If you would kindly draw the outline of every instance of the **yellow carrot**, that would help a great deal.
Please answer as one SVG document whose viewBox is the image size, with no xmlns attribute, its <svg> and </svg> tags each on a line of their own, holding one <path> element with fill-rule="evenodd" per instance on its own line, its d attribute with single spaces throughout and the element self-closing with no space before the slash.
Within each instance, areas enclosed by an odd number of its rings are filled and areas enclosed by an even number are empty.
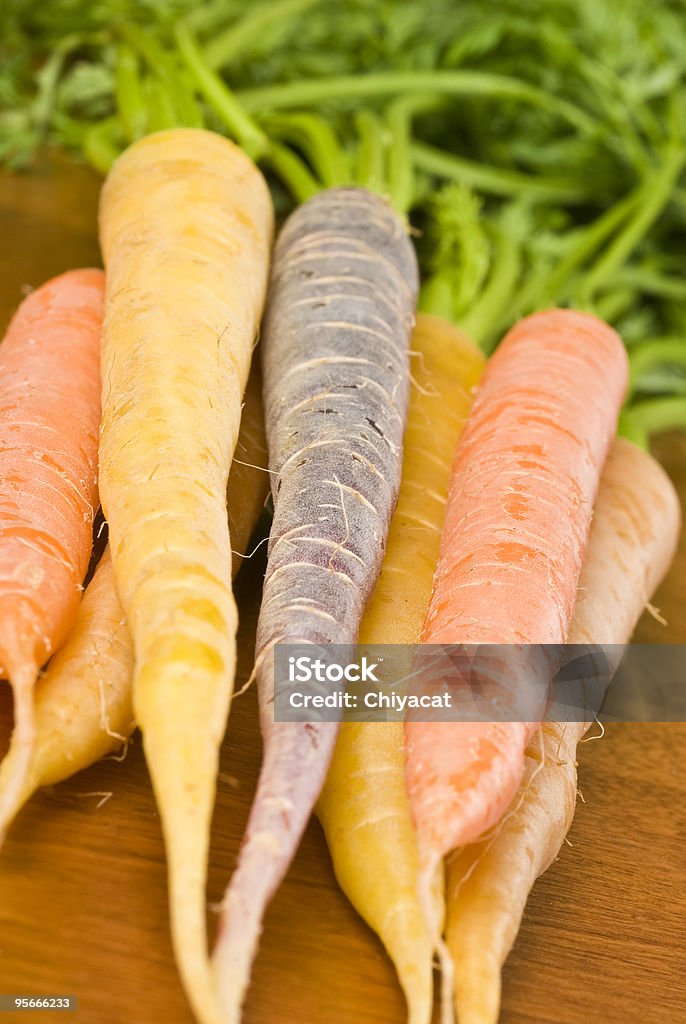
<svg viewBox="0 0 686 1024">
<path fill-rule="evenodd" d="M 431 1020 L 433 947 L 417 897 L 418 852 L 404 781 L 403 725 L 399 722 L 343 723 L 329 773 L 317 810 L 324 827 L 339 882 L 358 911 L 382 939 L 396 967 L 407 1000 L 409 1024 L 427 1024 Z M 416 357 L 412 366 L 413 381 L 404 446 L 404 459 L 399 499 L 391 524 L 382 571 L 361 625 L 360 643 L 412 644 L 418 640 L 430 598 L 433 576 L 439 553 L 441 529 L 455 444 L 471 403 L 471 392 L 481 374 L 484 358 L 468 340 L 445 321 L 420 313 L 411 342 Z"/>
<path fill-rule="evenodd" d="M 39 786 L 52 785 L 69 777 L 112 751 L 130 736 L 134 728 L 131 694 L 133 654 L 124 615 L 115 591 L 109 549 L 107 547 L 82 599 L 75 625 L 64 645 L 54 657 L 37 687 L 35 698 L 36 746 L 29 776 L 14 809 L 13 816 Z M 0 772 L 0 787 L 5 770 L 4 763 Z"/>
<path fill-rule="evenodd" d="M 460 1024 L 496 1024 L 500 1005 L 500 971 L 516 937 L 527 898 L 536 878 L 547 869 L 557 855 L 573 818 L 576 795 L 576 747 L 587 726 L 582 723 L 546 723 L 543 727 L 544 757 L 536 741 L 528 748 L 524 781 L 511 810 L 501 822 L 490 840 L 464 847 L 451 861 L 448 876 L 447 943 L 454 959 L 455 1005 Z M 679 535 L 680 517 L 678 497 L 665 473 L 652 457 L 622 438 L 616 441 L 605 465 L 594 512 L 585 564 L 581 578 L 568 642 L 582 644 L 623 644 L 628 640 L 644 607 L 671 562 Z"/>
<path fill-rule="evenodd" d="M 162 822 L 167 852 L 173 944 L 184 987 L 198 1019 L 206 1024 L 222 1021 L 207 953 L 205 890 L 210 827 L 220 746 L 233 687 L 237 614 L 231 590 L 229 533 L 226 512 L 226 481 L 237 439 L 242 395 L 264 300 L 273 215 L 268 189 L 258 169 L 237 146 L 213 133 L 194 129 L 170 129 L 138 140 L 115 163 L 102 190 L 100 232 L 107 277 L 102 363 L 103 417 L 100 455 L 100 496 L 108 523 L 116 586 L 131 629 L 135 658 L 133 701 Z"/>
<path fill-rule="evenodd" d="M 115 590 L 109 548 L 106 548 L 80 605 L 76 622 L 64 645 L 53 658 L 36 688 L 35 703 L 36 745 L 29 776 L 11 809 L 10 821 L 38 787 L 60 782 L 115 750 L 129 737 L 134 728 L 131 694 L 133 652 L 124 614 Z M 236 455 L 230 471 L 228 490 L 228 520 L 234 553 L 233 576 L 239 569 L 268 491 L 267 458 L 261 402 L 259 360 L 254 360 L 246 391 Z M 11 773 L 11 754 L 0 765 L 0 793 Z"/>
</svg>

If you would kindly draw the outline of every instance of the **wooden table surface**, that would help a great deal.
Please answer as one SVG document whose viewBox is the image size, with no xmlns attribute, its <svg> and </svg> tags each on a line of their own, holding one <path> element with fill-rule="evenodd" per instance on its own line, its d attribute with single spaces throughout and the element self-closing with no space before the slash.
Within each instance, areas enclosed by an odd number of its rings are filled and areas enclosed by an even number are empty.
<svg viewBox="0 0 686 1024">
<path fill-rule="evenodd" d="M 609 727 L 603 741 L 587 743 L 580 752 L 580 783 L 583 794 L 567 846 L 532 894 L 518 941 L 505 970 L 502 1024 L 675 1024 L 686 1019 L 686 726 L 626 724 Z M 123 762 L 106 761 L 34 799 L 18 818 L 0 856 L 0 991 L 77 994 L 80 1008 L 73 1018 L 84 1024 L 192 1024 L 174 969 L 167 929 L 164 858 L 159 823 L 137 737 Z M 392 969 L 378 940 L 357 916 L 336 885 L 321 828 L 312 821 L 293 866 L 269 912 L 244 1017 L 245 1024 L 402 1024 L 405 1008 Z M 70 267 L 98 263 L 95 222 L 98 180 L 84 168 L 58 161 L 24 177 L 0 177 L 0 320 L 3 326 L 25 290 Z M 224 748 L 213 834 L 208 901 L 218 901 L 233 865 L 260 764 L 254 690 L 235 701 Z M 686 642 L 686 541 L 672 571 L 654 601 L 670 624 L 665 627 L 645 615 L 636 637 L 644 641 Z M 239 684 L 250 670 L 262 562 L 255 559 L 240 574 L 237 585 L 241 614 Z M 686 506 L 686 439 L 674 437 L 662 440 L 656 451 L 674 478 Z M 0 1022 L 50 1019 L 34 1012 L 0 1014 Z M 7 732 L 11 704 L 3 686 L 0 718 Z M 98 808 L 103 793 L 112 795 Z"/>
</svg>

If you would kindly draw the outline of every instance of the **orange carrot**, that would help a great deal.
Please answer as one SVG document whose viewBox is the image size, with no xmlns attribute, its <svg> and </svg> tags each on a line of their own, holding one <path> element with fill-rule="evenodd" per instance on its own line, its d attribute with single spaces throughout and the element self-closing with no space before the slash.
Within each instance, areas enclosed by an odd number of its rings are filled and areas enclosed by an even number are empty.
<svg viewBox="0 0 686 1024">
<path fill-rule="evenodd" d="M 9 679 L 13 689 L 15 726 L 11 746 L 14 770 L 0 800 L 0 819 L 4 818 L 4 804 L 12 807 L 29 771 L 34 734 L 32 693 L 39 668 L 65 638 L 76 616 L 91 548 L 93 512 L 97 502 L 97 458 L 100 411 L 99 352 L 105 278 L 100 270 L 75 270 L 57 277 L 29 295 L 16 312 L 0 349 L 0 672 Z"/>
<path fill-rule="evenodd" d="M 510 331 L 489 364 L 456 453 L 438 567 L 422 639 L 425 643 L 560 644 L 566 639 L 586 547 L 594 499 L 627 384 L 627 356 L 618 334 L 591 315 L 559 309 L 528 316 Z M 445 853 L 473 841 L 499 820 L 518 787 L 524 768 L 524 753 L 534 722 L 407 722 L 406 780 L 420 848 L 420 891 L 428 917 L 432 916 L 429 894 Z M 433 931 L 439 949 L 441 921 L 432 921 Z"/>
</svg>

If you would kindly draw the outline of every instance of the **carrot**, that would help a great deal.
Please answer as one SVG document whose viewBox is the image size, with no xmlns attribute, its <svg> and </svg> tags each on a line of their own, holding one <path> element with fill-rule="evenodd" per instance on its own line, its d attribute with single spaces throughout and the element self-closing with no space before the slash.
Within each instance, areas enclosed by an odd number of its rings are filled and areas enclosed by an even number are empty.
<svg viewBox="0 0 686 1024">
<path fill-rule="evenodd" d="M 89 564 L 94 508 L 97 504 L 97 452 L 100 411 L 99 388 L 99 357 L 104 275 L 98 270 L 75 270 L 49 281 L 26 298 L 11 321 L 0 350 L 0 675 L 9 678 L 13 690 L 15 725 L 10 747 L 11 764 L 0 799 L 0 834 L 29 773 L 35 734 L 32 693 L 40 665 L 61 645 L 77 614 L 82 583 Z"/>
<path fill-rule="evenodd" d="M 408 345 L 417 287 L 416 258 L 402 221 L 383 200 L 364 190 L 342 188 L 326 190 L 299 207 L 286 223 L 276 246 L 262 347 L 266 426 L 273 485 L 274 515 L 258 630 L 256 665 L 264 746 L 262 769 L 238 864 L 222 906 L 214 962 L 228 1021 L 237 1019 L 248 981 L 264 910 L 290 863 L 325 776 L 337 733 L 336 723 L 275 723 L 272 654 L 275 643 L 350 643 L 356 640 L 363 609 L 377 576 L 400 481 L 402 439 L 408 394 Z"/>
<path fill-rule="evenodd" d="M 407 999 L 409 1024 L 428 1024 L 433 1003 L 433 948 L 417 897 L 418 850 L 404 780 L 404 743 L 402 722 L 348 723 L 343 723 L 317 810 L 324 829 L 339 883 L 360 914 L 382 939 L 395 965 Z M 440 537 L 454 448 L 472 400 L 472 393 L 485 361 L 472 342 L 444 320 L 419 313 L 411 342 L 414 357 L 401 484 L 382 568 L 360 628 L 359 643 L 413 644 L 418 640 L 431 593 L 433 574 L 439 555 Z"/>
<path fill-rule="evenodd" d="M 561 309 L 529 316 L 511 329 L 489 364 L 456 453 L 438 567 L 422 640 L 427 643 L 555 644 L 565 641 L 583 560 L 595 494 L 627 382 L 627 359 L 620 337 L 594 316 Z M 476 839 L 501 818 L 520 782 L 524 767 L 524 752 L 533 727 L 528 722 L 406 722 L 406 781 L 420 849 L 420 895 L 430 916 L 429 892 L 446 853 Z M 441 949 L 439 920 L 433 920 L 437 948 Z"/>
<path fill-rule="evenodd" d="M 133 654 L 124 615 L 114 587 L 109 547 L 105 551 L 84 594 L 73 629 L 37 684 L 35 699 L 36 737 L 35 752 L 26 782 L 12 811 L 12 816 L 40 786 L 54 784 L 85 768 L 116 748 L 130 736 L 134 728 L 131 694 Z M 0 789 L 4 787 L 5 763 L 0 772 Z"/>
<path fill-rule="evenodd" d="M 60 782 L 115 750 L 128 739 L 134 728 L 131 692 L 133 668 L 133 651 L 125 617 L 114 586 L 109 548 L 106 548 L 83 597 L 73 629 L 37 684 L 35 694 L 35 744 L 29 774 L 5 822 L 6 826 L 38 787 Z M 261 406 L 259 362 L 254 359 L 246 392 L 235 458 L 231 466 L 228 489 L 228 521 L 234 551 L 233 576 L 239 569 L 268 491 L 266 467 L 267 457 Z M 9 755 L 0 766 L 0 795 L 13 770 Z"/>
<path fill-rule="evenodd" d="M 102 504 L 109 526 L 115 583 L 131 630 L 135 657 L 133 701 L 162 822 L 167 850 L 173 947 L 187 994 L 199 1021 L 221 1021 L 207 955 L 205 888 L 209 834 L 219 750 L 228 712 L 235 667 L 236 610 L 230 583 L 230 543 L 226 511 L 227 476 L 238 433 L 241 401 L 265 292 L 273 213 L 266 182 L 249 158 L 231 142 L 204 130 L 170 129 L 136 141 L 115 163 L 102 190 L 99 230 L 107 274 L 106 313 L 103 346 L 103 412 L 100 477 Z"/>
<path fill-rule="evenodd" d="M 503 818 L 491 839 L 463 848 L 449 863 L 447 942 L 455 962 L 455 1005 L 460 1024 L 495 1024 L 499 1013 L 501 968 L 511 948 L 520 925 L 526 901 L 536 878 L 547 869 L 557 856 L 573 818 L 576 795 L 576 748 L 587 724 L 546 722 L 543 727 L 543 760 L 538 742 L 527 750 L 525 777 L 511 812 Z M 624 644 L 629 638 L 644 607 L 667 570 L 675 551 L 680 527 L 679 500 L 669 479 L 652 457 L 622 438 L 616 440 L 603 470 L 588 547 L 568 642 L 584 644 Z"/>
</svg>

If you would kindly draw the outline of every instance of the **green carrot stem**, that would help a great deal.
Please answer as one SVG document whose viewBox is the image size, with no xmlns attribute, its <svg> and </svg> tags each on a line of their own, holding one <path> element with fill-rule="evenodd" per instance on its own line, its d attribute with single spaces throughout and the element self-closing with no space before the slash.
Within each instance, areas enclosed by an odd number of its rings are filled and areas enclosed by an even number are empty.
<svg viewBox="0 0 686 1024">
<path fill-rule="evenodd" d="M 191 97 L 194 105 L 195 115 L 194 123 L 192 125 L 189 120 L 184 120 L 184 125 L 191 127 L 206 128 L 206 113 L 203 106 L 196 95 L 196 84 L 194 78 L 186 66 L 180 64 L 176 70 L 177 78 L 180 88 L 185 91 L 186 95 Z"/>
<path fill-rule="evenodd" d="M 33 107 L 33 118 L 35 126 L 41 136 L 46 131 L 54 105 L 57 87 L 69 49 L 76 44 L 75 39 L 65 40 L 64 45 L 55 50 L 48 58 L 37 76 L 39 88 Z"/>
<path fill-rule="evenodd" d="M 580 290 L 580 305 L 591 308 L 596 292 L 624 263 L 659 215 L 669 199 L 673 188 L 686 160 L 686 151 L 680 148 L 670 147 L 662 164 L 653 177 L 645 182 L 642 200 L 624 227 L 609 246 L 585 279 Z"/>
<path fill-rule="evenodd" d="M 439 177 L 448 178 L 490 194 L 510 196 L 526 196 L 534 200 L 574 203 L 583 201 L 588 198 L 587 189 L 582 183 L 570 180 L 532 176 L 519 172 L 478 163 L 421 142 L 414 142 L 411 147 L 413 160 L 416 167 Z"/>
<path fill-rule="evenodd" d="M 356 112 L 355 117 L 355 125 L 359 140 L 357 155 L 355 179 L 359 185 L 381 194 L 384 190 L 384 157 L 385 143 L 384 139 L 385 125 L 375 114 L 368 110 L 363 109 Z"/>
<path fill-rule="evenodd" d="M 413 164 L 411 146 L 411 128 L 412 114 L 417 102 L 416 97 L 403 96 L 395 100 L 389 105 L 386 117 L 390 139 L 388 171 L 389 197 L 392 206 L 402 215 L 406 214 L 412 206 L 415 192 Z"/>
<path fill-rule="evenodd" d="M 648 110 L 643 104 L 634 101 L 628 109 L 626 96 L 622 94 L 622 81 L 613 70 L 594 59 L 579 53 L 578 60 L 579 69 L 591 86 L 609 121 L 621 136 L 623 150 L 627 153 L 628 158 L 633 167 L 642 175 L 647 170 L 649 157 L 645 146 L 634 124 L 634 118 Z"/>
<path fill-rule="evenodd" d="M 321 187 L 302 160 L 285 147 L 270 141 L 267 135 L 251 116 L 247 114 L 228 86 L 207 64 L 199 48 L 191 35 L 183 25 L 177 24 L 175 33 L 180 52 L 190 73 L 202 94 L 243 148 L 255 160 L 262 160 L 276 172 L 297 201 L 303 201 L 318 192 Z"/>
<path fill-rule="evenodd" d="M 646 267 L 630 266 L 624 268 L 613 275 L 613 283 L 618 286 L 624 286 L 633 288 L 648 294 L 666 298 L 673 298 L 681 301 L 686 300 L 686 281 L 676 277 L 663 274 Z"/>
<path fill-rule="evenodd" d="M 133 49 L 125 44 L 118 44 L 117 49 L 115 80 L 116 100 L 119 117 L 125 136 L 129 142 L 133 142 L 145 133 L 147 121 L 146 103 L 141 83 L 139 64 L 137 56 Z"/>
<path fill-rule="evenodd" d="M 686 429 L 686 397 L 661 397 L 654 399 L 647 399 L 633 405 L 621 414 L 619 424 L 619 433 L 647 448 L 650 436 L 666 431 L 677 429 L 682 430 Z"/>
<path fill-rule="evenodd" d="M 566 287 L 572 276 L 579 266 L 594 254 L 598 249 L 632 212 L 643 196 L 643 190 L 640 186 L 614 204 L 583 230 L 567 254 L 552 271 L 545 271 L 533 276 L 518 298 L 518 307 L 521 313 L 527 313 L 545 307 L 561 300 L 566 294 Z"/>
<path fill-rule="evenodd" d="M 268 116 L 263 123 L 271 136 L 288 140 L 303 150 L 324 188 L 348 184 L 351 180 L 351 170 L 349 161 L 329 123 L 323 118 L 314 113 L 297 113 Z"/>
<path fill-rule="evenodd" d="M 151 76 L 146 81 L 146 85 L 148 112 L 148 119 L 147 128 L 150 132 L 154 132 L 176 127 L 178 123 L 177 111 L 165 86 L 159 79 Z"/>
<path fill-rule="evenodd" d="M 614 323 L 633 306 L 637 296 L 633 289 L 625 287 L 617 287 L 605 293 L 597 299 L 594 308 L 597 316 L 609 323 Z"/>
<path fill-rule="evenodd" d="M 448 272 L 437 272 L 429 277 L 421 287 L 418 302 L 418 311 L 431 314 L 452 322 L 454 317 L 454 300 L 452 275 Z"/>
<path fill-rule="evenodd" d="M 227 7 L 226 0 L 206 0 L 201 4 L 197 4 L 186 12 L 183 17 L 184 24 L 196 38 L 200 37 L 221 29 L 226 23 Z"/>
<path fill-rule="evenodd" d="M 626 81 L 616 71 L 595 59 L 579 54 L 579 67 L 583 75 L 588 78 L 596 88 L 596 94 L 602 101 L 609 118 L 620 132 L 633 164 L 642 173 L 646 168 L 647 151 L 636 125 L 640 128 L 650 143 L 657 148 L 664 140 L 664 128 L 648 104 L 638 100 Z"/>
<path fill-rule="evenodd" d="M 632 349 L 629 356 L 630 376 L 630 395 L 640 388 L 641 380 L 643 376 L 656 366 L 669 365 L 677 365 L 686 368 L 686 339 L 674 337 L 664 337 L 643 342 Z"/>
<path fill-rule="evenodd" d="M 511 305 L 517 283 L 520 277 L 522 265 L 522 239 L 521 222 L 526 211 L 518 204 L 505 212 L 500 224 L 496 225 L 494 232 L 496 243 L 493 264 L 485 287 L 480 296 L 465 316 L 461 318 L 458 326 L 463 330 L 488 354 L 492 352 L 498 340 L 498 329 Z"/>
<path fill-rule="evenodd" d="M 203 127 L 203 119 L 192 89 L 188 87 L 185 78 L 177 72 L 174 60 L 159 44 L 154 38 L 136 26 L 127 23 L 123 23 L 117 26 L 117 32 L 145 61 L 151 70 L 159 79 L 168 95 L 168 101 L 164 104 L 165 110 L 174 109 L 174 123 L 190 127 Z"/>
<path fill-rule="evenodd" d="M 502 98 L 518 100 L 556 114 L 582 132 L 596 132 L 599 127 L 598 122 L 578 107 L 547 92 L 511 77 L 474 71 L 438 71 L 383 72 L 370 74 L 311 79 L 242 91 L 238 96 L 247 111 L 263 111 L 316 105 L 323 102 L 340 101 L 354 103 L 361 98 L 383 97 L 403 94 L 432 93 L 459 96 L 473 95 L 482 98 Z"/>
<path fill-rule="evenodd" d="M 667 100 L 667 104 L 666 125 L 668 138 L 673 145 L 678 145 L 686 134 L 686 104 L 683 93 L 680 89 L 673 89 L 668 93 Z"/>
<path fill-rule="evenodd" d="M 393 207 L 404 216 L 417 200 L 417 177 L 412 149 L 412 122 L 415 115 L 426 110 L 430 110 L 443 102 L 445 97 L 434 94 L 404 94 L 397 97 L 389 104 L 386 115 L 389 142 L 388 153 L 388 194 Z"/>
<path fill-rule="evenodd" d="M 79 47 L 90 45 L 99 46 L 105 45 L 107 39 L 102 32 L 93 32 L 89 33 L 74 33 L 58 40 L 53 49 L 36 75 L 37 92 L 32 104 L 32 120 L 39 136 L 44 136 L 49 126 L 51 118 L 55 111 L 55 101 L 65 63 L 70 54 Z"/>
<path fill-rule="evenodd" d="M 179 51 L 200 92 L 223 121 L 245 151 L 256 161 L 263 156 L 269 148 L 269 141 L 265 133 L 245 111 L 228 86 L 207 64 L 197 44 L 186 27 L 181 23 L 177 23 L 174 32 Z"/>
<path fill-rule="evenodd" d="M 619 418 L 618 429 L 618 434 L 630 441 L 645 451 L 649 451 L 650 445 L 649 433 L 627 413 L 622 413 Z"/>
<path fill-rule="evenodd" d="M 304 202 L 321 190 L 321 185 L 310 173 L 303 161 L 287 148 L 276 143 L 272 143 L 263 157 L 263 162 L 274 171 L 298 203 Z"/>
<path fill-rule="evenodd" d="M 92 126 L 86 133 L 83 140 L 83 151 L 90 164 L 99 172 L 104 175 L 108 173 L 110 168 L 119 155 L 121 148 L 119 144 L 119 137 L 120 127 L 118 119 L 114 117 L 110 117 Z"/>
<path fill-rule="evenodd" d="M 219 70 L 227 66 L 258 40 L 274 24 L 282 23 L 290 18 L 294 18 L 319 0 L 281 0 L 281 2 L 273 2 L 247 14 L 236 23 L 217 35 L 205 45 L 204 52 L 208 65 L 215 70 Z"/>
</svg>

